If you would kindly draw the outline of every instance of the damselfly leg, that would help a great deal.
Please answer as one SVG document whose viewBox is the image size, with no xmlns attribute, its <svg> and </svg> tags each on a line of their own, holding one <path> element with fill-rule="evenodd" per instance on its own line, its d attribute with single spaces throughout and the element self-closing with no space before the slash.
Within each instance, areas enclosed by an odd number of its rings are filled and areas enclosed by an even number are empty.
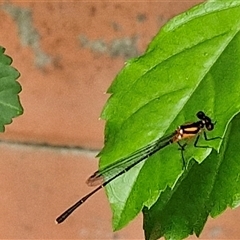
<svg viewBox="0 0 240 240">
<path fill-rule="evenodd" d="M 194 147 L 199 148 L 212 148 L 206 145 L 198 145 L 198 140 L 199 142 L 200 135 L 198 135 L 195 140 L 194 143 Z M 223 138 L 219 137 L 208 138 L 206 133 L 204 130 L 203 134 L 205 142 L 206 141 L 210 141 L 218 139 L 222 139 Z"/>
<path fill-rule="evenodd" d="M 184 152 L 185 148 L 187 145 L 187 143 L 181 144 L 179 143 L 181 142 L 177 142 L 180 148 L 177 149 L 181 151 L 182 165 L 182 169 L 185 170 L 186 170 L 186 162 L 184 156 Z"/>
</svg>

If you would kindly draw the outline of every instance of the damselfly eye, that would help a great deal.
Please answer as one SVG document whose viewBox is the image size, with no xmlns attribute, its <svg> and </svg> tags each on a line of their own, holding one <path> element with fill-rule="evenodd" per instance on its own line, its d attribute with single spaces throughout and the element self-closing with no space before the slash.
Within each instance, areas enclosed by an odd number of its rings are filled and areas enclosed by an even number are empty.
<svg viewBox="0 0 240 240">
<path fill-rule="evenodd" d="M 206 125 L 207 130 L 210 131 L 214 129 L 214 124 L 210 123 Z"/>
<path fill-rule="evenodd" d="M 205 114 L 201 111 L 200 110 L 197 114 L 197 117 L 202 120 L 205 116 Z"/>
</svg>

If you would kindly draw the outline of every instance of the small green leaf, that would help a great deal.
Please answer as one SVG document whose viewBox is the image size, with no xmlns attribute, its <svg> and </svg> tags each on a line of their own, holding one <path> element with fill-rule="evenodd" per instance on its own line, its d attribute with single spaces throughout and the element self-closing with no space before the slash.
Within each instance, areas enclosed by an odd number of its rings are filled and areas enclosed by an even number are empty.
<svg viewBox="0 0 240 240">
<path fill-rule="evenodd" d="M 131 153 L 168 133 L 173 132 L 179 125 L 196 120 L 195 115 L 201 109 L 217 123 L 213 132 L 209 133 L 210 137 L 223 136 L 231 119 L 240 111 L 240 18 L 240 1 L 230 1 L 218 0 L 216 1 L 209 1 L 197 6 L 173 19 L 162 28 L 149 46 L 145 54 L 128 62 L 116 78 L 109 89 L 110 97 L 103 111 L 102 116 L 106 121 L 105 138 L 105 145 L 100 154 L 100 168 L 131 154 Z M 161 151 L 114 181 L 106 187 L 113 214 L 113 226 L 115 230 L 122 228 L 139 213 L 145 205 L 149 207 L 154 204 L 160 193 L 166 189 L 174 187 L 178 179 L 182 179 L 182 167 L 181 156 L 176 146 L 172 145 Z M 188 146 L 185 157 L 188 162 L 194 158 L 199 164 L 211 153 L 211 149 L 198 149 Z M 220 147 L 220 141 L 208 141 L 208 146 L 212 147 L 218 151 Z M 217 159 L 217 153 L 211 154 L 211 159 Z M 187 235 L 190 229 L 186 229 Z"/>
<path fill-rule="evenodd" d="M 21 86 L 20 85 L 16 80 L 20 75 L 18 71 L 11 66 L 12 61 L 10 57 L 9 57 L 4 54 L 5 50 L 4 48 L 0 47 L 0 113 L 1 111 L 0 118 L 0 132 L 4 132 L 5 128 L 4 125 L 9 124 L 12 122 L 12 118 L 13 118 L 21 114 L 22 114 L 23 110 L 19 100 L 18 94 L 21 90 Z"/>
</svg>

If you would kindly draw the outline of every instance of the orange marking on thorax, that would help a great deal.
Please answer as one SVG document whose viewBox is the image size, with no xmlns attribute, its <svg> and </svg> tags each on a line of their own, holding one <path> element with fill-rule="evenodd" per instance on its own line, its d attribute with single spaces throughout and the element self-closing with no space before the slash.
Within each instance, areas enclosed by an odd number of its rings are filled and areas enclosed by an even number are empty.
<svg viewBox="0 0 240 240">
<path fill-rule="evenodd" d="M 179 126 L 174 137 L 172 139 L 172 143 L 177 142 L 181 140 L 190 138 L 194 137 L 199 134 L 202 130 L 202 129 L 199 130 L 198 128 L 194 127 L 190 127 L 186 129 L 183 130 L 181 127 L 182 126 Z"/>
</svg>

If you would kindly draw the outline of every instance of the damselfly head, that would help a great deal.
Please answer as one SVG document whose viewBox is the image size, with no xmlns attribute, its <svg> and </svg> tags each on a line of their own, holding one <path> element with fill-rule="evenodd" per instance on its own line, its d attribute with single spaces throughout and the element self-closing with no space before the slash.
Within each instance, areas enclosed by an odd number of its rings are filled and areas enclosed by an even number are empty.
<svg viewBox="0 0 240 240">
<path fill-rule="evenodd" d="M 210 119 L 208 116 L 206 116 L 204 112 L 200 111 L 197 113 L 197 117 L 201 120 L 202 120 L 203 125 L 205 126 L 208 131 L 210 131 L 214 129 L 214 127 L 215 123 L 212 123 L 211 117 Z"/>
</svg>

